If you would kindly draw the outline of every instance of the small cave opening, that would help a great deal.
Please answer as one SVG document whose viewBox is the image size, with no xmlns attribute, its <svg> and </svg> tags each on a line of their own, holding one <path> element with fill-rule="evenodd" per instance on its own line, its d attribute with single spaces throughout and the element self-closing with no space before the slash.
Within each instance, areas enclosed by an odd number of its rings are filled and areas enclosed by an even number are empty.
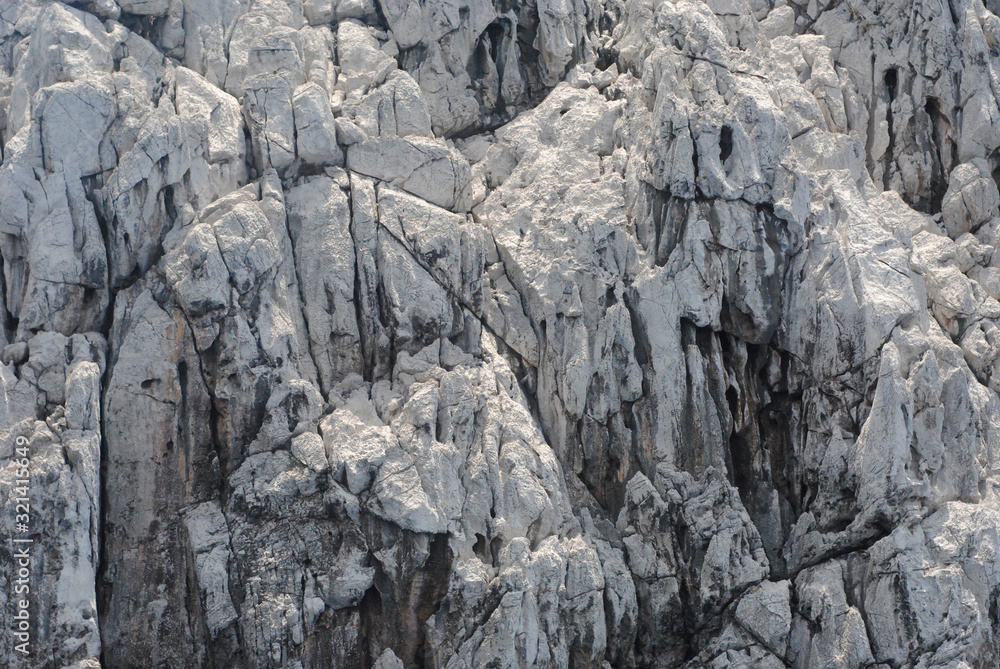
<svg viewBox="0 0 1000 669">
<path fill-rule="evenodd" d="M 886 92 L 886 117 L 888 140 L 888 145 L 884 154 L 883 163 L 883 190 L 890 190 L 890 169 L 895 153 L 895 134 L 893 112 L 892 106 L 897 94 L 898 74 L 896 68 L 889 68 L 884 72 L 883 79 Z"/>
<path fill-rule="evenodd" d="M 500 21 L 495 20 L 486 27 L 484 35 L 489 38 L 489 51 L 491 59 L 496 63 L 499 70 L 500 64 L 500 48 L 504 36 L 505 30 Z"/>
<path fill-rule="evenodd" d="M 931 190 L 927 206 L 922 209 L 931 214 L 939 213 L 947 185 L 948 176 L 952 168 L 958 164 L 958 147 L 954 139 L 953 128 L 942 102 L 939 98 L 929 96 L 925 102 L 924 107 L 930 132 L 930 139 L 935 149 L 931 152 L 932 161 L 931 178 Z"/>
<path fill-rule="evenodd" d="M 130 31 L 153 43 L 157 43 L 167 17 L 133 13 L 129 12 L 122 12 L 117 19 L 122 25 Z M 116 69 L 119 65 L 120 59 L 116 59 L 119 61 L 115 63 Z M 122 56 L 127 57 L 127 50 Z"/>
<path fill-rule="evenodd" d="M 997 185 L 1000 191 L 1000 166 L 996 167 L 998 168 L 992 170 L 991 174 L 994 181 Z M 995 163 L 997 160 L 992 161 Z"/>
<path fill-rule="evenodd" d="M 720 131 L 720 161 L 724 163 L 732 154 L 733 146 L 733 137 L 732 128 L 728 125 L 723 125 Z"/>
<path fill-rule="evenodd" d="M 476 541 L 473 547 L 474 552 L 479 559 L 485 563 L 488 562 L 486 554 L 486 538 L 483 534 L 475 533 Z"/>
<path fill-rule="evenodd" d="M 888 68 L 884 74 L 884 81 L 888 94 L 890 102 L 896 98 L 898 81 L 898 73 L 896 68 Z"/>
</svg>

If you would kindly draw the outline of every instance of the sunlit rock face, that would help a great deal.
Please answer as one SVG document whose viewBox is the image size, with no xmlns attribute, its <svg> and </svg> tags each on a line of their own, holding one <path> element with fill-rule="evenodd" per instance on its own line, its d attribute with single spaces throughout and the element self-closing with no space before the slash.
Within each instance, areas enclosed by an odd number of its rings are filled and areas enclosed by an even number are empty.
<svg viewBox="0 0 1000 669">
<path fill-rule="evenodd" d="M 976 668 L 1000 667 L 1000 7 L 994 0 L 812 2 L 783 0 L 0 0 L 0 629 L 0 666 L 56 668 L 416 669 Z"/>
</svg>

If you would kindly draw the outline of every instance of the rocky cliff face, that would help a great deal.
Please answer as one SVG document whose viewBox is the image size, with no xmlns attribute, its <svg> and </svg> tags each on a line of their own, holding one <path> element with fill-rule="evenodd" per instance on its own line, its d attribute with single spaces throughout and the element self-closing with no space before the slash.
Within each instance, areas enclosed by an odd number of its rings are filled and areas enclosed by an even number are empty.
<svg viewBox="0 0 1000 669">
<path fill-rule="evenodd" d="M 0 657 L 10 667 L 421 668 L 1000 667 L 1000 5 L 994 0 L 318 0 L 0 0 L 0 466 Z M 30 657 L 19 639 L 18 551 L 30 547 Z M 26 524 L 14 512 L 27 487 L 32 511 Z"/>
</svg>

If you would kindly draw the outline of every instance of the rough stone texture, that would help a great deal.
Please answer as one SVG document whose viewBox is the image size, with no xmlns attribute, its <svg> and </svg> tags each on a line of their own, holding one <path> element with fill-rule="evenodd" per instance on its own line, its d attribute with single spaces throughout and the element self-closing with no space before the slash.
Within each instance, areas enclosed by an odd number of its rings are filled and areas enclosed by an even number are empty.
<svg viewBox="0 0 1000 669">
<path fill-rule="evenodd" d="M 371 668 L 1000 668 L 1000 168 L 1000 6 L 994 0 L 821 2 L 791 0 L 0 0 L 0 563 L 0 666 L 93 669 L 98 667 Z M 17 649 L 17 539 L 30 539 L 30 658 Z M 15 515 L 26 486 L 31 505 L 27 530 Z"/>
</svg>

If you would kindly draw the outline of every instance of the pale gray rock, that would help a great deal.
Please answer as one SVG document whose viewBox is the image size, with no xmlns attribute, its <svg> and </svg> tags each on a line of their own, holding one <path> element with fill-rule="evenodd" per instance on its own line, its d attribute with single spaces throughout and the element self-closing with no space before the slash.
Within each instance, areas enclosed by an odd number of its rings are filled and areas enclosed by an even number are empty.
<svg viewBox="0 0 1000 669">
<path fill-rule="evenodd" d="M 308 83 L 294 90 L 292 101 L 295 127 L 296 153 L 301 160 L 308 164 L 323 165 L 343 165 L 343 154 L 337 142 L 335 119 L 332 113 L 326 91 L 316 83 Z"/>
<path fill-rule="evenodd" d="M 373 665 L 373 669 L 403 669 L 404 665 L 393 652 L 391 649 L 387 649 L 379 658 L 377 662 Z"/>
<path fill-rule="evenodd" d="M 788 581 L 773 582 L 763 581 L 748 592 L 740 599 L 734 618 L 770 650 L 780 657 L 786 655 L 788 640 L 791 629 L 792 616 L 790 606 L 790 585 Z"/>
<path fill-rule="evenodd" d="M 196 572 L 204 609 L 205 623 L 213 639 L 235 621 L 238 615 L 234 607 L 228 584 L 228 566 L 231 555 L 229 547 L 229 533 L 225 518 L 215 500 L 206 502 L 185 511 L 184 522 L 194 557 Z"/>
<path fill-rule="evenodd" d="M 118 105 L 132 107 L 134 115 L 119 128 L 112 127 L 111 143 L 118 156 L 117 166 L 102 175 L 104 186 L 99 190 L 96 210 L 114 240 L 108 252 L 112 286 L 122 287 L 134 281 L 136 275 L 146 271 L 162 253 L 162 241 L 177 219 L 185 215 L 181 210 L 184 203 L 197 210 L 244 183 L 246 179 L 243 131 L 236 101 L 192 72 L 183 68 L 162 70 L 162 78 L 170 79 L 170 90 L 164 92 L 162 82 L 149 91 L 138 67 L 124 82 L 119 74 L 113 77 L 116 88 L 127 91 L 118 93 Z M 177 103 L 157 104 L 164 94 Z"/>
<path fill-rule="evenodd" d="M 0 0 L 0 483 L 4 536 L 18 537 L 19 435 L 30 445 L 33 657 L 22 662 L 11 633 L 0 641 L 2 667 L 444 668 L 996 667 L 1000 476 L 1000 104 L 1000 7 L 991 1 L 927 3 L 730 0 L 424 0 Z M 0 572 L 4 627 L 14 629 L 15 571 Z"/>
<path fill-rule="evenodd" d="M 293 89 L 304 82 L 303 50 L 301 37 L 298 31 L 286 26 L 280 26 L 262 36 L 257 36 L 250 44 L 247 56 L 247 64 L 244 80 L 259 74 L 274 74 L 286 80 Z"/>
<path fill-rule="evenodd" d="M 204 610 L 198 607 L 198 619 L 189 618 L 186 606 L 189 569 L 203 572 L 208 582 L 219 584 L 206 555 L 189 563 L 188 554 L 210 551 L 210 538 L 198 532 L 211 533 L 210 528 L 195 528 L 195 548 L 182 538 L 182 508 L 213 499 L 220 468 L 211 445 L 211 426 L 194 418 L 209 411 L 210 399 L 200 375 L 194 345 L 179 308 L 164 310 L 146 287 L 136 284 L 115 302 L 119 315 L 111 343 L 112 369 L 105 393 L 105 432 L 109 465 L 120 479 L 137 490 L 155 491 L 141 496 L 108 496 L 103 537 L 105 549 L 130 556 L 107 575 L 111 578 L 102 588 L 105 606 L 121 615 L 122 624 L 109 625 L 111 617 L 101 619 L 105 661 L 121 664 L 157 661 L 198 663 L 204 659 L 209 638 L 198 644 L 173 645 L 167 639 L 192 636 L 192 624 L 203 619 L 219 633 L 217 626 L 226 615 L 216 597 L 203 597 Z M 195 478 L 188 481 L 188 470 Z"/>
<path fill-rule="evenodd" d="M 344 113 L 350 116 L 367 136 L 388 135 L 396 135 L 402 137 L 413 135 L 432 137 L 431 119 L 420 89 L 414 80 L 406 73 L 397 71 L 392 74 L 384 84 L 359 100 L 352 100 L 344 105 Z M 346 143 L 358 143 L 354 141 Z"/>
<path fill-rule="evenodd" d="M 876 663 L 872 650 L 865 619 L 857 605 L 849 601 L 847 592 L 853 583 L 850 572 L 851 562 L 839 559 L 804 571 L 795 580 L 796 592 L 802 596 L 794 613 L 789 641 L 789 656 L 792 666 L 801 667 L 821 666 L 833 658 L 847 666 L 869 666 Z"/>
<path fill-rule="evenodd" d="M 66 666 L 77 660 L 84 666 L 97 666 L 102 650 L 96 591 L 101 540 L 101 377 L 105 365 L 106 343 L 97 333 L 77 334 L 70 337 L 45 331 L 29 339 L 29 356 L 17 365 L 5 364 L 0 370 L 0 434 L 3 440 L 0 454 L 6 462 L 0 496 L 12 511 L 3 518 L 3 534 L 9 538 L 11 564 L 19 568 L 27 552 L 28 576 L 11 571 L 3 576 L 4 598 L 3 621 L 10 631 L 18 629 L 17 602 L 30 597 L 32 616 L 45 615 L 51 630 L 50 634 L 19 639 L 12 632 L 1 642 L 0 651 L 13 662 L 21 655 L 14 647 L 28 639 L 37 661 L 52 666 Z M 18 527 L 23 521 L 15 513 L 29 513 L 28 531 Z M 15 508 L 27 496 L 29 509 Z M 31 539 L 34 543 L 14 543 L 13 539 Z M 19 593 L 16 585 L 29 587 Z"/>
<path fill-rule="evenodd" d="M 623 532 L 627 564 L 635 579 L 639 605 L 637 662 L 677 663 L 691 652 L 691 639 L 677 632 L 685 627 L 684 598 L 694 597 L 693 607 L 699 628 L 713 626 L 724 608 L 750 586 L 763 580 L 768 573 L 768 562 L 759 536 L 733 488 L 712 469 L 707 470 L 701 481 L 694 481 L 688 474 L 664 469 L 655 484 L 639 473 L 629 482 L 624 506 L 617 522 L 618 529 Z M 656 525 L 683 528 L 669 533 L 655 532 Z M 693 563 L 681 556 L 688 550 L 698 560 Z M 723 515 L 713 517 L 712 509 L 718 509 Z"/>
<path fill-rule="evenodd" d="M 248 9 L 251 4 L 250 0 L 223 0 L 219 2 L 203 0 L 171 0 L 167 13 L 167 26 L 172 30 L 163 36 L 170 39 L 167 43 L 174 49 L 174 56 L 181 58 L 184 65 L 201 74 L 213 85 L 221 88 L 225 84 L 228 67 L 229 41 L 237 21 Z"/>
<path fill-rule="evenodd" d="M 269 167 L 280 168 L 289 166 L 296 158 L 296 130 L 292 104 L 292 85 L 283 77 L 270 74 L 263 74 L 243 80 L 244 111 L 251 133 L 255 158 L 265 168 Z"/>
<path fill-rule="evenodd" d="M 337 37 L 337 52 L 340 68 L 340 73 L 338 83 L 348 95 L 364 94 L 373 87 L 381 84 L 392 70 L 396 69 L 394 60 L 380 49 L 377 41 L 369 28 L 355 20 L 347 20 L 338 24 Z"/>
<path fill-rule="evenodd" d="M 350 229 L 351 215 L 347 196 L 332 179 L 321 175 L 292 188 L 287 194 L 288 226 L 295 252 L 296 271 L 304 306 L 304 313 L 309 333 L 311 357 L 316 362 L 322 389 L 327 390 L 351 373 L 363 371 L 355 298 L 355 251 Z"/>
<path fill-rule="evenodd" d="M 348 170 L 394 185 L 431 203 L 455 211 L 467 211 L 471 206 L 471 172 L 467 161 L 457 150 L 449 148 L 441 141 L 428 138 L 388 136 L 370 137 L 350 146 L 347 152 L 347 166 Z"/>
<path fill-rule="evenodd" d="M 771 39 L 773 39 L 784 36 L 790 36 L 794 34 L 796 17 L 794 9 L 788 5 L 775 6 L 760 23 L 760 28 L 764 35 Z"/>
<path fill-rule="evenodd" d="M 1000 214 L 1000 192 L 990 172 L 989 164 L 983 159 L 977 159 L 971 162 L 960 165 L 953 170 L 949 176 L 948 190 L 945 192 L 941 206 L 942 220 L 947 232 L 955 238 L 966 232 L 973 231 Z"/>
<path fill-rule="evenodd" d="M 52 3 L 42 10 L 35 8 L 38 15 L 31 18 L 33 31 L 40 37 L 29 41 L 19 58 L 13 73 L 13 81 L 7 113 L 7 136 L 11 137 L 30 122 L 32 98 L 39 89 L 61 82 L 79 81 L 93 71 L 109 71 L 112 65 L 111 43 L 99 20 L 92 15 L 68 8 L 60 3 Z"/>
</svg>

